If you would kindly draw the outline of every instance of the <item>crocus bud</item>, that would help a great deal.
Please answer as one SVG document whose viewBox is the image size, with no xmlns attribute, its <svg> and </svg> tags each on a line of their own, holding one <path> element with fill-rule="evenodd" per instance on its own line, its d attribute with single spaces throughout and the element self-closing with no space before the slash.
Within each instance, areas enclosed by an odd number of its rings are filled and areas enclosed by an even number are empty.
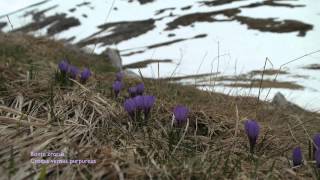
<svg viewBox="0 0 320 180">
<path fill-rule="evenodd" d="M 81 72 L 80 77 L 81 82 L 84 83 L 88 80 L 91 75 L 91 71 L 87 68 L 83 68 L 85 69 Z"/>
<path fill-rule="evenodd" d="M 137 90 L 137 94 L 139 95 L 143 95 L 145 87 L 143 83 L 141 83 L 136 86 Z"/>
<path fill-rule="evenodd" d="M 176 125 L 180 126 L 180 125 L 184 124 L 187 120 L 189 111 L 187 107 L 179 105 L 175 107 L 173 111 L 175 121 L 174 121 Z"/>
<path fill-rule="evenodd" d="M 113 90 L 114 92 L 116 97 L 118 97 L 119 94 L 123 86 L 122 82 L 120 81 L 116 81 L 114 82 L 112 88 L 113 86 Z"/>
<path fill-rule="evenodd" d="M 247 120 L 245 123 L 245 131 L 248 137 L 249 142 L 250 146 L 250 152 L 253 153 L 255 145 L 256 145 L 259 134 L 260 128 L 258 123 L 254 120 Z"/>
<path fill-rule="evenodd" d="M 293 164 L 294 168 L 296 166 L 298 166 L 302 164 L 303 157 L 302 156 L 301 148 L 300 147 L 296 147 L 296 149 L 295 147 L 292 153 Z"/>
</svg>

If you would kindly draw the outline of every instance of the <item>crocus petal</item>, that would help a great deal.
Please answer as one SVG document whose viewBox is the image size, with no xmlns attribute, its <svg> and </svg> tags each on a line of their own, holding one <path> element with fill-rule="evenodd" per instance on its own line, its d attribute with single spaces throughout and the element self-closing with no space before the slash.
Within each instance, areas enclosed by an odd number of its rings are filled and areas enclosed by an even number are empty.
<svg viewBox="0 0 320 180">
<path fill-rule="evenodd" d="M 179 105 L 175 107 L 173 111 L 175 119 L 176 124 L 181 124 L 187 121 L 188 114 L 189 112 L 188 108 L 187 108 L 183 106 Z"/>
<path fill-rule="evenodd" d="M 143 96 L 143 107 L 145 115 L 147 116 L 150 110 L 154 104 L 155 102 L 155 97 L 153 96 Z"/>
<path fill-rule="evenodd" d="M 145 87 L 143 83 L 141 83 L 136 86 L 137 90 L 137 94 L 140 95 L 142 95 L 144 92 Z"/>
<path fill-rule="evenodd" d="M 83 82 L 87 81 L 90 76 L 91 76 L 91 71 L 87 68 L 83 68 L 85 69 L 81 72 L 80 77 L 81 81 Z"/>
<path fill-rule="evenodd" d="M 320 133 L 318 133 L 314 135 L 313 140 L 314 143 L 317 148 L 320 149 Z"/>
<path fill-rule="evenodd" d="M 260 129 L 259 124 L 254 120 L 247 120 L 245 123 L 245 131 L 248 137 L 250 144 L 250 151 L 253 152 L 254 147 L 258 138 Z"/>
<path fill-rule="evenodd" d="M 138 110 L 142 110 L 144 106 L 144 100 L 143 96 L 137 96 L 133 98 L 134 101 Z"/>
<path fill-rule="evenodd" d="M 131 99 L 127 99 L 124 103 L 124 108 L 133 120 L 134 117 L 134 113 L 136 109 L 136 105 L 133 99 L 129 98 Z"/>
<path fill-rule="evenodd" d="M 58 65 L 58 67 L 60 71 L 60 72 L 67 73 L 69 68 L 69 64 L 66 60 L 62 60 Z"/>
<path fill-rule="evenodd" d="M 116 81 L 114 82 L 112 88 L 113 86 L 113 90 L 116 95 L 117 97 L 120 92 L 123 86 L 122 82 L 120 81 Z"/>
<path fill-rule="evenodd" d="M 296 147 L 293 151 L 292 156 L 293 162 L 293 166 L 298 166 L 302 164 L 302 158 L 303 160 L 301 149 L 300 147 Z"/>
</svg>

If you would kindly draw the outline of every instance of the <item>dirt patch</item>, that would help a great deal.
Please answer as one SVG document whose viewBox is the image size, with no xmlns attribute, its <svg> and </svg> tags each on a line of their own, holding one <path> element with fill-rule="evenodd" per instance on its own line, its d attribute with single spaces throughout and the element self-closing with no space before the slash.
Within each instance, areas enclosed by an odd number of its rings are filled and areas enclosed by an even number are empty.
<svg viewBox="0 0 320 180">
<path fill-rule="evenodd" d="M 295 5 L 287 3 L 278 3 L 274 0 L 266 0 L 266 1 L 254 3 L 244 6 L 240 7 L 243 8 L 252 8 L 264 6 L 282 7 L 294 8 L 299 7 L 305 7 L 305 5 Z"/>
<path fill-rule="evenodd" d="M 214 18 L 214 16 L 219 15 L 224 15 L 230 18 L 241 12 L 239 9 L 225 9 L 227 10 L 218 11 L 203 13 L 194 13 L 182 16 L 181 16 L 177 18 L 171 22 L 168 23 L 167 26 L 166 30 L 171 30 L 176 29 L 180 26 L 187 26 L 191 25 L 195 22 L 203 22 L 228 21 L 232 21 L 232 19 L 228 20 L 219 20 Z"/>
<path fill-rule="evenodd" d="M 229 9 L 218 11 L 203 13 L 195 13 L 181 16 L 172 21 L 167 24 L 166 30 L 171 30 L 176 29 L 180 26 L 189 26 L 196 22 L 214 22 L 233 21 L 237 21 L 248 26 L 248 29 L 253 29 L 258 30 L 262 32 L 285 33 L 294 32 L 298 32 L 298 36 L 305 36 L 307 31 L 313 30 L 313 25 L 294 20 L 278 20 L 274 18 L 269 18 L 265 19 L 261 18 L 254 18 L 242 16 L 237 15 L 242 11 L 238 8 L 233 9 Z M 223 20 L 215 19 L 216 15 L 225 15 L 228 19 Z"/>
<path fill-rule="evenodd" d="M 242 0 L 214 0 L 214 1 L 212 0 L 210 1 L 203 1 L 199 3 L 209 6 L 215 6 L 228 4 L 238 1 L 244 1 Z"/>
<path fill-rule="evenodd" d="M 188 39 L 182 38 L 181 39 L 177 39 L 170 41 L 168 41 L 161 43 L 156 44 L 152 45 L 146 47 L 149 49 L 158 48 L 159 47 L 166 46 L 176 43 L 181 42 L 186 40 Z"/>
<path fill-rule="evenodd" d="M 249 73 L 247 74 L 243 74 L 236 76 L 215 76 L 219 74 L 220 73 L 208 73 L 197 75 L 179 76 L 181 77 L 166 78 L 163 80 L 168 80 L 181 81 L 189 79 L 198 79 L 197 82 L 197 86 L 210 86 L 214 85 L 210 82 L 220 82 L 218 83 L 213 83 L 217 85 L 232 87 L 253 88 L 259 88 L 261 84 L 261 88 L 279 88 L 286 89 L 299 90 L 304 89 L 304 87 L 294 82 L 284 81 L 276 81 L 265 79 L 263 80 L 262 85 L 261 83 L 261 79 L 259 78 L 252 78 L 252 72 L 254 72 L 255 75 L 259 75 L 263 71 L 253 71 Z M 273 75 L 276 74 L 276 70 L 270 70 L 265 72 L 265 74 Z M 281 70 L 280 74 L 285 74 L 288 73 L 284 71 L 282 72 Z"/>
<path fill-rule="evenodd" d="M 161 78 L 161 80 L 175 81 L 179 81 L 189 79 L 196 79 L 209 77 L 218 75 L 219 74 L 221 73 L 203 73 L 201 74 L 188 75 L 182 76 L 177 76 L 171 77 Z"/>
<path fill-rule="evenodd" d="M 275 81 L 264 80 L 263 79 L 262 84 L 260 80 L 254 80 L 249 83 L 247 83 L 237 82 L 229 84 L 223 84 L 224 86 L 233 87 L 251 88 L 279 88 L 297 90 L 303 90 L 304 88 L 303 86 L 296 84 L 293 82 L 286 82 L 288 81 L 283 82 Z"/>
<path fill-rule="evenodd" d="M 121 54 L 121 56 L 129 56 L 137 54 L 140 54 L 145 52 L 145 50 L 142 50 L 138 51 L 134 51 L 129 53 Z"/>
<path fill-rule="evenodd" d="M 45 19 L 45 13 L 54 9 L 58 7 L 58 5 L 55 5 L 48 8 L 40 11 L 34 12 L 36 11 L 32 11 L 29 13 L 27 13 L 23 16 L 25 17 L 31 15 L 33 20 L 35 21 L 39 21 Z"/>
<path fill-rule="evenodd" d="M 293 20 L 277 20 L 273 18 L 261 19 L 263 18 L 253 18 L 242 16 L 235 16 L 235 20 L 239 21 L 242 24 L 246 24 L 248 27 L 248 29 L 253 29 L 258 30 L 262 32 L 271 32 L 280 33 L 299 32 L 297 36 L 305 36 L 307 31 L 309 31 L 313 29 L 313 25 L 307 24 L 299 21 Z"/>
<path fill-rule="evenodd" d="M 292 75 L 291 77 L 295 78 L 308 79 L 309 79 L 310 76 L 304 75 Z"/>
<path fill-rule="evenodd" d="M 102 43 L 103 46 L 116 43 L 126 40 L 139 36 L 155 28 L 155 20 L 153 19 L 146 19 L 148 20 L 136 21 L 125 21 L 112 23 L 108 23 L 97 27 L 102 30 L 94 34 L 78 43 L 79 47 L 83 47 L 91 44 Z M 100 35 L 103 34 L 103 33 L 112 28 L 112 34 L 106 35 Z"/>
<path fill-rule="evenodd" d="M 314 70 L 320 70 L 320 64 L 309 64 L 311 65 L 304 66 L 303 69 Z"/>
<path fill-rule="evenodd" d="M 187 6 L 183 7 L 182 6 L 181 10 L 188 10 L 192 8 L 192 5 Z"/>
<path fill-rule="evenodd" d="M 207 36 L 207 34 L 201 34 L 197 35 L 191 38 L 181 38 L 177 39 L 155 44 L 143 47 L 141 47 L 139 48 L 151 49 L 160 47 L 165 46 L 166 46 L 176 43 L 188 40 L 203 38 Z M 138 50 L 140 51 L 135 51 L 122 55 L 123 56 L 130 56 L 135 54 L 139 54 L 145 52 L 145 50 Z M 132 49 L 128 49 L 124 51 L 130 50 L 134 50 Z"/>
<path fill-rule="evenodd" d="M 183 38 L 179 38 L 181 39 L 177 39 L 173 40 L 160 43 L 158 43 L 144 47 L 141 48 L 150 49 L 157 48 L 159 47 L 166 46 L 176 43 L 181 42 L 189 39 L 185 38 L 187 39 Z M 145 52 L 145 50 L 137 50 L 139 51 L 135 51 L 122 55 L 124 56 L 128 56 L 136 54 L 139 54 Z"/>
<path fill-rule="evenodd" d="M 207 34 L 201 34 L 197 35 L 190 39 L 195 39 L 208 37 L 207 36 Z"/>
<path fill-rule="evenodd" d="M 177 8 L 171 7 L 173 8 L 164 8 L 156 11 L 155 14 L 155 15 L 159 15 L 167 11 L 172 11 L 176 9 Z"/>
<path fill-rule="evenodd" d="M 135 69 L 138 68 L 146 68 L 149 64 L 158 63 L 172 63 L 172 60 L 168 59 L 164 59 L 160 60 L 156 59 L 149 59 L 147 60 L 142 61 L 134 63 L 133 63 L 126 65 L 123 66 L 124 69 L 131 68 Z"/>
<path fill-rule="evenodd" d="M 35 21 L 20 28 L 14 30 L 13 32 L 22 32 L 26 33 L 36 31 L 46 27 L 47 26 L 52 25 L 52 26 L 48 28 L 47 33 L 49 36 L 52 35 L 56 34 L 69 29 L 73 27 L 78 26 L 80 25 L 80 21 L 77 19 L 73 17 L 66 17 L 66 14 L 62 13 L 63 14 L 58 14 L 44 18 L 42 18 L 37 21 Z"/>
<path fill-rule="evenodd" d="M 24 8 L 19 9 L 15 11 L 5 14 L 1 16 L 0 15 L 0 19 L 4 17 L 12 15 L 22 11 L 26 10 L 30 8 L 36 7 L 43 4 L 47 3 L 47 2 L 51 0 L 45 0 L 40 2 L 39 2 L 28 6 Z"/>
<path fill-rule="evenodd" d="M 74 12 L 76 11 L 76 8 L 72 8 L 68 10 L 70 11 L 69 12 L 73 13 Z"/>
<path fill-rule="evenodd" d="M 145 4 L 153 2 L 155 0 L 136 0 L 137 1 L 141 4 Z M 134 0 L 129 0 L 129 2 L 133 2 Z"/>
<path fill-rule="evenodd" d="M 91 2 L 88 2 L 86 1 L 82 3 L 75 5 L 78 7 L 87 6 L 91 4 Z"/>
<path fill-rule="evenodd" d="M 286 71 L 274 69 L 267 69 L 265 70 L 254 70 L 249 73 L 248 74 L 252 76 L 259 75 L 263 75 L 261 74 L 267 75 L 271 75 L 284 74 L 288 74 L 288 72 Z"/>
<path fill-rule="evenodd" d="M 48 27 L 47 33 L 50 37 L 51 36 L 53 35 L 69 29 L 73 27 L 78 26 L 81 24 L 80 22 L 77 18 L 71 17 L 64 17 L 64 19 L 55 23 L 49 28 Z"/>
<path fill-rule="evenodd" d="M 7 22 L 0 22 L 0 30 L 2 30 L 6 25 L 7 27 Z"/>
</svg>

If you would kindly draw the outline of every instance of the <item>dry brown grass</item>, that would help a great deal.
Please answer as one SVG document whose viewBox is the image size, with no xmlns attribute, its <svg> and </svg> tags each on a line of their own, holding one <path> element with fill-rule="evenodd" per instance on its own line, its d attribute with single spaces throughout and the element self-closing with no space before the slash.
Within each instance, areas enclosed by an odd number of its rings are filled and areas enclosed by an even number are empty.
<svg viewBox="0 0 320 180">
<path fill-rule="evenodd" d="M 257 98 L 247 97 L 232 97 L 221 94 L 201 91 L 193 87 L 171 84 L 164 81 L 149 80 L 145 79 L 147 94 L 155 95 L 157 99 L 156 104 L 152 111 L 152 115 L 146 126 L 135 127 L 122 107 L 123 101 L 128 95 L 124 90 L 119 98 L 115 100 L 110 90 L 114 73 L 97 71 L 92 67 L 95 74 L 85 86 L 75 82 L 73 86 L 63 87 L 51 81 L 56 67 L 46 67 L 51 61 L 54 66 L 54 61 L 46 60 L 44 64 L 38 63 L 34 78 L 27 78 L 28 70 L 24 61 L 16 61 L 20 58 L 8 62 L 9 57 L 3 55 L 1 60 L 0 113 L 0 179 L 23 179 L 36 178 L 44 174 L 47 179 L 226 179 L 310 179 L 315 178 L 313 161 L 305 161 L 305 165 L 293 170 L 289 162 L 292 147 L 298 145 L 303 147 L 305 159 L 308 155 L 308 140 L 315 132 L 319 132 L 319 114 L 307 112 L 297 107 L 285 109 L 274 106 L 266 102 L 257 102 Z M 30 152 L 64 152 L 66 156 L 61 159 L 94 159 L 97 163 L 92 165 L 58 164 L 37 165 L 31 163 Z M 183 104 L 188 106 L 191 110 L 188 123 L 184 128 L 184 136 L 180 136 L 178 141 L 172 143 L 170 137 L 172 114 L 172 108 L 177 104 Z M 248 118 L 256 118 L 261 125 L 261 133 L 255 155 L 251 155 L 248 151 L 248 142 L 243 130 L 243 120 Z M 126 77 L 124 81 L 126 88 L 141 80 Z"/>
</svg>

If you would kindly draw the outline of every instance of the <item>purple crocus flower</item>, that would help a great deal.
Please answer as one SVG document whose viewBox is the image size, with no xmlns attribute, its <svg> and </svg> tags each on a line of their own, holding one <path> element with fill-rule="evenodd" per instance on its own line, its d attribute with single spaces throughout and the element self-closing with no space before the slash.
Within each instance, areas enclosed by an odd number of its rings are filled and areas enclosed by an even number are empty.
<svg viewBox="0 0 320 180">
<path fill-rule="evenodd" d="M 139 95 L 143 95 L 145 87 L 143 83 L 140 83 L 136 86 L 137 90 L 137 94 Z"/>
<path fill-rule="evenodd" d="M 153 106 L 155 102 L 155 97 L 153 96 L 142 96 L 143 98 L 143 107 L 145 118 L 147 118 L 149 114 L 151 109 Z"/>
<path fill-rule="evenodd" d="M 70 65 L 69 70 L 69 74 L 72 79 L 76 79 L 77 76 L 79 72 L 79 70 L 76 66 Z"/>
<path fill-rule="evenodd" d="M 187 107 L 179 105 L 175 107 L 173 111 L 174 116 L 175 120 L 175 123 L 178 125 L 180 125 L 186 122 L 187 120 L 189 111 Z"/>
<path fill-rule="evenodd" d="M 120 72 L 116 73 L 116 81 L 122 81 L 123 77 L 124 77 L 124 73 L 123 72 Z"/>
<path fill-rule="evenodd" d="M 134 101 L 136 105 L 137 110 L 142 110 L 144 107 L 144 97 L 142 96 L 137 96 L 133 98 Z"/>
<path fill-rule="evenodd" d="M 254 120 L 247 120 L 245 123 L 245 131 L 248 137 L 250 145 L 250 152 L 253 153 L 254 148 L 256 144 L 259 134 L 260 128 L 258 123 Z"/>
<path fill-rule="evenodd" d="M 80 77 L 80 79 L 82 83 L 85 83 L 91 75 L 91 71 L 87 68 L 83 68 L 85 69 L 81 72 Z"/>
<path fill-rule="evenodd" d="M 58 67 L 61 73 L 67 73 L 69 68 L 69 63 L 65 60 L 64 60 L 60 61 L 60 63 L 58 65 Z"/>
<path fill-rule="evenodd" d="M 113 86 L 113 91 L 114 91 L 116 98 L 118 96 L 123 86 L 123 85 L 121 81 L 116 81 L 114 82 L 112 88 Z"/>
<path fill-rule="evenodd" d="M 301 148 L 300 147 L 296 147 L 293 151 L 292 156 L 293 162 L 293 166 L 295 166 L 293 167 L 298 166 L 302 164 L 303 157 L 302 156 Z"/>
<path fill-rule="evenodd" d="M 128 113 L 132 120 L 133 120 L 135 115 L 136 105 L 135 101 L 131 98 L 129 99 L 127 99 L 124 103 L 124 108 Z"/>
<path fill-rule="evenodd" d="M 129 94 L 131 97 L 135 97 L 137 94 L 137 87 L 130 87 L 128 90 Z"/>
<path fill-rule="evenodd" d="M 314 135 L 313 140 L 314 144 L 318 150 L 319 148 L 320 150 L 320 133 L 318 133 Z"/>
</svg>

